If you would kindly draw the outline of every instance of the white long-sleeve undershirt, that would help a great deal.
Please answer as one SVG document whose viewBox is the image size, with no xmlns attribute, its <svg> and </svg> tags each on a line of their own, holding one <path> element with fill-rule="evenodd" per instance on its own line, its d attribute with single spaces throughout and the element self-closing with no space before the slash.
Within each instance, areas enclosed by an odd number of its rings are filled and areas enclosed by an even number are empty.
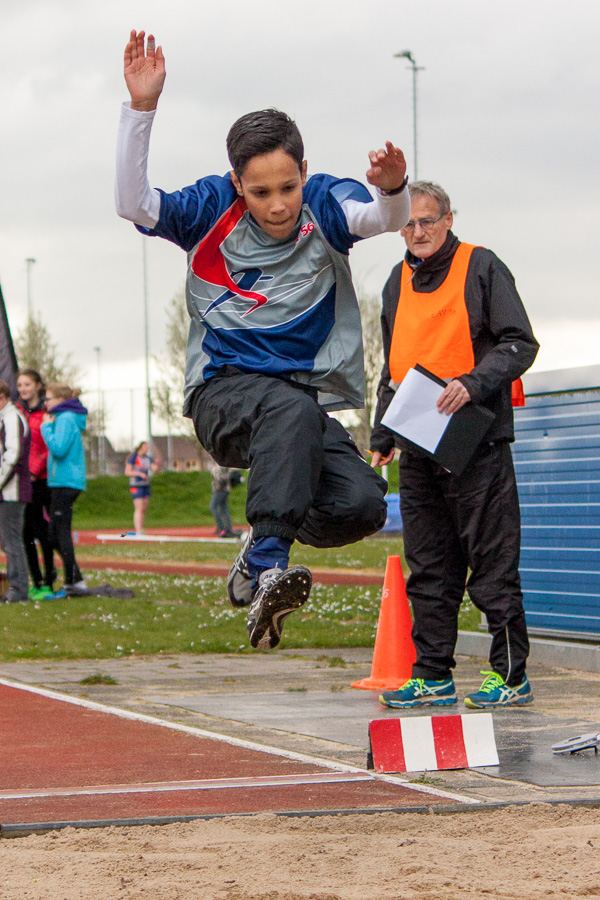
<svg viewBox="0 0 600 900">
<path fill-rule="evenodd" d="M 161 199 L 159 191 L 150 187 L 147 175 L 148 156 L 151 130 L 156 110 L 148 112 L 132 110 L 128 102 L 122 105 L 118 134 L 115 191 L 115 202 L 118 215 L 143 227 L 154 228 L 159 219 Z M 410 214 L 410 197 L 407 189 L 396 195 L 385 195 L 376 189 L 374 202 L 364 203 L 351 198 L 342 201 L 341 206 L 345 215 L 350 233 L 361 238 L 371 237 L 381 233 L 399 231 L 408 221 Z"/>
</svg>

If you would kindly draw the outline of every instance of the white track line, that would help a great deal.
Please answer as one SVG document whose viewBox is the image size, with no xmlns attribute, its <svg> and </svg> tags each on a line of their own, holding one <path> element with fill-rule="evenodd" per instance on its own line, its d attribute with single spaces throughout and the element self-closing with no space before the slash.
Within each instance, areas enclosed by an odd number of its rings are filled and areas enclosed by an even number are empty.
<svg viewBox="0 0 600 900">
<path fill-rule="evenodd" d="M 0 800 L 31 799 L 58 797 L 104 795 L 210 790 L 242 788 L 287 786 L 295 785 L 361 782 L 375 780 L 371 774 L 316 773 L 312 774 L 277 776 L 260 776 L 252 778 L 222 778 L 218 779 L 112 785 L 60 788 L 11 790 L 0 790 Z"/>
<path fill-rule="evenodd" d="M 312 764 L 338 772 L 367 774 L 374 779 L 410 788 L 414 791 L 452 800 L 465 805 L 478 804 L 482 802 L 473 798 L 466 798 L 453 792 L 443 791 L 428 785 L 410 783 L 408 779 L 397 775 L 383 774 L 319 757 L 314 757 L 208 731 L 194 727 L 166 721 L 155 717 L 113 707 L 106 706 L 96 702 L 17 682 L 0 677 L 0 685 L 30 692 L 41 696 L 130 720 L 143 722 L 181 732 L 285 758 L 307 764 Z"/>
</svg>

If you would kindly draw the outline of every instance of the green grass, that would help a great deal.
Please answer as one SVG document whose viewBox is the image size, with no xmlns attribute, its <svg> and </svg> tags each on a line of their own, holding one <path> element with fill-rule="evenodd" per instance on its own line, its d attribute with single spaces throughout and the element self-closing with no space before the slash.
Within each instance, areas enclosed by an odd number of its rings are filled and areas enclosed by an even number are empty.
<svg viewBox="0 0 600 900">
<path fill-rule="evenodd" d="M 211 495 L 211 477 L 209 472 L 162 472 L 152 478 L 152 491 L 146 521 L 147 527 L 205 525 L 214 525 L 214 520 L 209 510 Z M 73 526 L 75 530 L 79 528 L 122 528 L 132 525 L 133 507 L 128 480 L 125 476 L 102 476 L 88 481 L 86 491 L 81 494 L 75 503 Z M 237 523 L 245 523 L 246 487 L 244 483 L 230 492 L 230 509 L 233 521 Z"/>
<path fill-rule="evenodd" d="M 146 521 L 148 527 L 188 526 L 193 525 L 214 525 L 214 520 L 209 510 L 211 495 L 211 477 L 209 472 L 161 472 L 152 478 L 152 491 Z M 124 528 L 132 523 L 133 505 L 129 491 L 128 479 L 124 476 L 102 476 L 88 481 L 87 488 L 79 497 L 74 508 L 74 528 Z M 241 525 L 245 523 L 246 483 L 231 490 L 229 504 L 233 522 Z M 389 466 L 390 490 L 398 491 L 398 466 Z"/>
<path fill-rule="evenodd" d="M 91 585 L 107 580 L 115 587 L 129 587 L 136 593 L 130 600 L 87 597 L 0 606 L 0 659 L 4 661 L 20 659 L 102 659 L 154 654 L 220 652 L 251 653 L 246 631 L 244 610 L 233 610 L 226 598 L 225 579 L 119 572 L 117 563 L 114 571 L 83 571 Z M 373 646 L 382 590 L 377 586 L 344 586 L 316 584 L 305 607 L 286 622 L 282 647 L 336 649 Z M 294 558 L 301 558 L 315 566 L 324 564 L 323 559 L 334 559 L 336 566 L 379 567 L 383 573 L 386 551 L 401 549 L 398 538 L 376 538 L 333 551 L 318 551 L 302 547 L 294 548 Z M 231 545 L 162 545 L 81 548 L 81 553 L 121 555 L 129 559 L 134 551 L 147 558 L 172 558 L 193 548 L 196 559 L 199 552 L 217 553 L 218 558 L 230 560 L 237 550 Z M 469 602 L 464 602 L 459 621 L 460 629 L 478 630 L 480 615 Z M 340 665 L 339 656 L 327 660 L 327 666 Z"/>
<path fill-rule="evenodd" d="M 78 551 L 78 555 L 105 558 L 118 557 L 131 560 L 155 560 L 230 564 L 238 553 L 239 543 L 166 543 L 162 544 L 144 543 L 109 542 L 104 544 L 82 546 Z M 291 560 L 295 563 L 302 563 L 314 567 L 353 569 L 375 569 L 384 572 L 387 556 L 403 553 L 401 535 L 381 535 L 341 548 L 318 549 L 295 543 L 292 549 Z"/>
<path fill-rule="evenodd" d="M 117 685 L 118 681 L 111 676 L 100 673 L 96 673 L 96 674 L 85 677 L 80 680 L 78 684 L 87 685 Z"/>
<path fill-rule="evenodd" d="M 246 631 L 244 610 L 234 610 L 227 601 L 224 579 L 118 572 L 118 561 L 114 571 L 83 570 L 91 585 L 107 580 L 114 586 L 134 589 L 134 600 L 89 597 L 0 606 L 0 659 L 103 659 L 155 654 L 220 652 L 251 653 Z M 314 586 L 307 605 L 287 621 L 281 647 L 304 649 L 324 648 L 373 647 L 382 591 L 376 586 Z M 154 477 L 147 523 L 150 527 L 214 524 L 208 508 L 210 500 L 210 474 L 209 473 L 162 473 Z M 93 479 L 75 505 L 74 528 L 121 528 L 131 523 L 132 505 L 125 476 Z M 161 544 L 114 544 L 78 547 L 78 556 L 148 560 L 193 561 L 230 564 L 239 550 L 236 544 L 169 543 Z M 290 559 L 315 568 L 384 570 L 388 555 L 403 554 L 402 537 L 380 535 L 346 547 L 322 550 L 295 544 Z M 244 524 L 245 484 L 231 492 L 230 506 L 235 523 Z M 477 631 L 481 615 L 468 601 L 461 610 L 459 628 Z M 391 466 L 391 489 L 397 489 L 397 466 Z M 341 665 L 338 656 L 326 664 Z"/>
<path fill-rule="evenodd" d="M 104 659 L 150 654 L 167 654 L 187 652 L 248 652 L 250 648 L 245 626 L 245 611 L 232 609 L 227 600 L 224 579 L 116 573 L 101 573 L 115 586 L 127 586 L 134 590 L 136 598 L 127 600 L 88 597 L 10 605 L 0 608 L 0 659 Z M 282 646 L 298 648 L 318 648 L 372 646 L 374 638 L 379 606 L 379 589 L 373 588 L 314 585 L 308 604 L 287 622 Z"/>
</svg>

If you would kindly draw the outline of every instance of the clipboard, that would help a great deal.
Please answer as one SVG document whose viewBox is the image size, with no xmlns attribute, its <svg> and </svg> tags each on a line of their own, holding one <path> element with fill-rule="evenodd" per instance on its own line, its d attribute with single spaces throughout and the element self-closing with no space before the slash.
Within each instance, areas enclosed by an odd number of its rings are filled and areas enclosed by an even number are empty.
<svg viewBox="0 0 600 900">
<path fill-rule="evenodd" d="M 407 444 L 415 447 L 453 474 L 459 475 L 463 473 L 474 453 L 495 419 L 495 415 L 487 408 L 469 402 L 447 418 L 447 423 L 434 449 L 427 448 L 402 433 L 401 427 L 395 427 L 385 420 L 386 416 L 383 417 L 383 423 L 400 435 Z M 413 369 L 443 389 L 447 386 L 447 382 L 417 363 Z"/>
</svg>

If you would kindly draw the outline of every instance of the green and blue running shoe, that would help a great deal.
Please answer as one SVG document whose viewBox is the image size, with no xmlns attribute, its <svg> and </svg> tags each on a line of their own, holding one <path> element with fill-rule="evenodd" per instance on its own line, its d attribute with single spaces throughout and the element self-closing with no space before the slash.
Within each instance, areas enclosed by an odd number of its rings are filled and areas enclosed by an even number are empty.
<svg viewBox="0 0 600 900">
<path fill-rule="evenodd" d="M 477 692 L 467 695 L 464 701 L 466 707 L 473 709 L 493 708 L 527 704 L 532 702 L 534 698 L 526 675 L 521 684 L 513 687 L 507 685 L 504 679 L 497 672 L 481 670 L 481 674 L 486 676 L 481 686 Z"/>
<path fill-rule="evenodd" d="M 34 587 L 29 590 L 28 595 L 29 599 L 35 601 L 41 600 L 46 598 L 53 593 L 52 588 L 47 586 L 41 586 L 39 587 Z"/>
<path fill-rule="evenodd" d="M 397 690 L 385 692 L 378 698 L 384 706 L 395 708 L 406 708 L 430 705 L 435 706 L 451 705 L 457 703 L 457 699 L 453 678 L 442 680 L 427 680 L 420 678 L 411 678 Z"/>
</svg>

